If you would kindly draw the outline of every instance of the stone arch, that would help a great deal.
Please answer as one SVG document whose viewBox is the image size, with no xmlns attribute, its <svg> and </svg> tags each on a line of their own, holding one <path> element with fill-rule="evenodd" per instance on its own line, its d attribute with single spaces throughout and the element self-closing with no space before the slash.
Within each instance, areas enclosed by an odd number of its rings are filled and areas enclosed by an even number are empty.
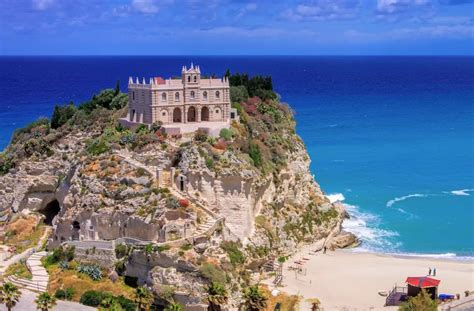
<svg viewBox="0 0 474 311">
<path fill-rule="evenodd" d="M 219 99 L 220 97 L 220 92 L 218 91 L 216 91 L 215 94 L 216 99 Z"/>
<path fill-rule="evenodd" d="M 42 209 L 38 212 L 44 216 L 44 221 L 43 221 L 45 225 L 52 226 L 54 218 L 59 214 L 60 210 L 60 205 L 57 199 L 55 199 L 48 204 Z"/>
<path fill-rule="evenodd" d="M 205 107 L 202 107 L 201 112 L 201 121 L 209 121 L 209 113 L 210 115 L 209 108 L 207 106 L 203 106 Z"/>
<path fill-rule="evenodd" d="M 181 123 L 182 121 L 182 116 L 181 109 L 177 107 L 175 109 L 174 107 L 173 114 L 173 122 L 176 123 Z"/>
<path fill-rule="evenodd" d="M 196 108 L 193 106 L 192 106 L 188 108 L 187 119 L 188 122 L 196 122 Z"/>
<path fill-rule="evenodd" d="M 180 100 L 180 96 L 179 92 L 176 92 L 175 95 L 175 101 L 179 101 Z"/>
<path fill-rule="evenodd" d="M 208 95 L 207 91 L 204 91 L 203 94 L 203 99 L 206 100 L 208 99 Z"/>
<path fill-rule="evenodd" d="M 191 91 L 190 94 L 191 99 L 194 99 L 195 97 L 195 92 L 193 91 Z"/>
<path fill-rule="evenodd" d="M 167 99 L 167 94 L 166 93 L 162 93 L 162 101 L 166 101 Z"/>
</svg>

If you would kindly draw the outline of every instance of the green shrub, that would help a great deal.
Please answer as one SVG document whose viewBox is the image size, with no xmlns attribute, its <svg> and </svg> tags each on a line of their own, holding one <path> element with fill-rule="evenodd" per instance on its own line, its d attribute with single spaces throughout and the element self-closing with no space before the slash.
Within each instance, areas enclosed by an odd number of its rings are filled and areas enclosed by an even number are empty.
<svg viewBox="0 0 474 311">
<path fill-rule="evenodd" d="M 232 129 L 222 128 L 224 129 L 221 129 L 219 136 L 227 141 L 231 140 L 234 135 Z"/>
<path fill-rule="evenodd" d="M 88 306 L 96 307 L 100 305 L 100 304 L 106 297 L 110 297 L 112 295 L 109 293 L 107 293 L 91 290 L 84 292 L 80 299 L 80 303 L 85 305 Z"/>
<path fill-rule="evenodd" d="M 233 266 L 234 265 L 243 264 L 245 261 L 245 257 L 243 253 L 240 249 L 239 244 L 236 242 L 231 241 L 221 242 L 221 248 L 225 251 L 226 251 Z"/>
<path fill-rule="evenodd" d="M 201 276 L 207 279 L 211 282 L 216 282 L 220 283 L 225 284 L 226 280 L 226 277 L 224 272 L 213 264 L 211 263 L 205 263 L 200 267 L 199 268 L 199 272 Z"/>
<path fill-rule="evenodd" d="M 51 118 L 51 128 L 56 129 L 60 127 L 65 124 L 68 120 L 72 118 L 76 112 L 76 108 L 72 102 L 71 102 L 67 105 L 65 105 L 61 106 L 57 105 L 54 107 L 53 114 Z"/>
<path fill-rule="evenodd" d="M 47 266 L 58 263 L 58 262 L 63 261 L 69 262 L 73 260 L 75 255 L 75 247 L 73 246 L 69 246 L 65 247 L 61 246 L 61 247 L 55 249 L 51 254 L 46 257 L 45 256 L 44 262 L 45 266 Z"/>
<path fill-rule="evenodd" d="M 128 253 L 128 246 L 126 244 L 122 243 L 115 246 L 115 250 L 116 258 L 120 259 L 121 258 L 125 257 Z"/>
<path fill-rule="evenodd" d="M 106 152 L 110 149 L 104 139 L 99 138 L 97 139 L 92 139 L 87 145 L 86 149 L 89 154 L 94 155 L 99 155 Z"/>
<path fill-rule="evenodd" d="M 64 289 L 66 290 L 60 289 L 56 290 L 55 295 L 55 296 L 57 299 L 66 300 L 72 300 L 72 298 L 75 292 L 74 288 L 69 287 L 69 288 Z"/>
<path fill-rule="evenodd" d="M 124 311 L 135 311 L 137 310 L 137 306 L 132 300 L 128 299 L 122 295 L 115 297 L 116 301 L 120 304 Z"/>
<path fill-rule="evenodd" d="M 128 95 L 124 93 L 120 93 L 113 98 L 110 104 L 110 109 L 118 110 L 124 107 L 128 104 Z"/>
<path fill-rule="evenodd" d="M 1 153 L 0 154 L 0 176 L 8 173 L 10 169 L 14 167 L 14 164 L 10 156 L 5 155 L 7 154 Z"/>
<path fill-rule="evenodd" d="M 245 86 L 244 85 L 241 85 L 237 86 L 231 86 L 230 88 L 230 92 L 231 102 L 234 103 L 240 103 L 245 101 L 248 99 L 249 95 Z"/>
<path fill-rule="evenodd" d="M 194 140 L 197 141 L 202 142 L 206 142 L 208 138 L 208 136 L 207 132 L 201 129 L 199 129 L 195 132 L 194 136 Z"/>
<path fill-rule="evenodd" d="M 262 165 L 262 155 L 259 147 L 256 143 L 252 143 L 250 144 L 249 155 L 252 160 L 253 160 L 253 164 L 257 167 L 261 167 Z"/>
</svg>

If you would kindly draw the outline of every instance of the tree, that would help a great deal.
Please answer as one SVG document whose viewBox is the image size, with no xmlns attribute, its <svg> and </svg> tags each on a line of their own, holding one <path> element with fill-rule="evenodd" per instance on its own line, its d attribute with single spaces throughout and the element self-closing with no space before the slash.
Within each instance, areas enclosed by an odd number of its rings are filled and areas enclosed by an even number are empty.
<svg viewBox="0 0 474 311">
<path fill-rule="evenodd" d="M 11 311 L 13 307 L 17 304 L 21 296 L 21 292 L 19 291 L 18 287 L 11 283 L 12 282 L 7 282 L 2 286 L 0 288 L 0 303 L 5 304 L 6 307 L 8 311 Z"/>
<path fill-rule="evenodd" d="M 43 311 L 47 311 L 53 308 L 56 304 L 56 298 L 53 296 L 46 292 L 45 292 L 38 295 L 36 301 L 35 299 L 36 306 L 37 304 L 37 309 Z"/>
<path fill-rule="evenodd" d="M 209 309 L 212 311 L 220 311 L 221 309 L 221 305 L 223 305 L 227 303 L 228 299 L 228 294 L 225 288 L 222 284 L 216 282 L 212 282 L 207 288 L 207 291 L 208 295 L 207 299 L 209 303 Z"/>
<path fill-rule="evenodd" d="M 120 87 L 120 80 L 117 80 L 115 90 L 114 96 L 118 96 L 116 95 L 120 94 L 121 90 Z"/>
<path fill-rule="evenodd" d="M 140 286 L 136 289 L 135 296 L 135 302 L 137 303 L 139 311 L 144 310 L 149 310 L 149 309 L 152 304 L 154 300 L 153 294 L 150 291 L 150 290 L 145 287 Z"/>
<path fill-rule="evenodd" d="M 244 305 L 244 310 L 251 311 L 256 311 L 263 310 L 266 308 L 267 302 L 267 298 L 257 285 L 254 285 L 249 287 L 245 289 L 242 296 L 244 300 L 243 307 Z"/>
<path fill-rule="evenodd" d="M 60 106 L 56 105 L 54 108 L 52 117 L 51 118 L 51 128 L 56 129 L 65 124 L 68 120 L 72 118 L 76 112 L 76 107 L 75 107 L 73 102 L 71 101 L 68 105 Z"/>
<path fill-rule="evenodd" d="M 164 309 L 164 311 L 183 311 L 184 309 L 182 305 L 178 303 L 173 303 L 175 302 L 168 304 Z"/>
<path fill-rule="evenodd" d="M 401 304 L 398 310 L 401 311 L 436 311 L 437 309 L 437 302 L 431 298 L 431 297 L 423 288 L 422 291 L 415 297 L 410 297 L 408 301 Z"/>
</svg>

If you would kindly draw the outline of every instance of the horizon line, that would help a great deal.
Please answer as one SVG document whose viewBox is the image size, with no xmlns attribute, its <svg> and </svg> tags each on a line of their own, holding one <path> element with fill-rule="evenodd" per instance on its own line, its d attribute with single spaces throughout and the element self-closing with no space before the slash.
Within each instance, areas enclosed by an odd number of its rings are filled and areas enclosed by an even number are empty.
<svg viewBox="0 0 474 311">
<path fill-rule="evenodd" d="M 194 55 L 190 54 L 7 54 L 3 55 L 0 55 L 0 57 L 474 57 L 474 54 L 198 54 Z"/>
</svg>

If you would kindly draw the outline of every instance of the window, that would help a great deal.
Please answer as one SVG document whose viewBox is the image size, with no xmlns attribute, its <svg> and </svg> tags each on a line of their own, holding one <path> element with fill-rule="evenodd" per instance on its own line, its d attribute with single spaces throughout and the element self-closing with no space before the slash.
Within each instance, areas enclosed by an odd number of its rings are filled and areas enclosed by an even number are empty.
<svg viewBox="0 0 474 311">
<path fill-rule="evenodd" d="M 166 93 L 162 93 L 162 101 L 166 101 L 167 98 Z"/>
<path fill-rule="evenodd" d="M 188 82 L 191 82 L 191 76 L 188 76 Z"/>
<path fill-rule="evenodd" d="M 132 91 L 132 99 L 135 100 L 135 93 L 136 92 Z"/>
<path fill-rule="evenodd" d="M 207 95 L 208 97 L 207 91 L 205 91 L 204 90 L 203 95 L 204 100 L 207 100 Z"/>
<path fill-rule="evenodd" d="M 175 101 L 179 101 L 179 96 L 180 98 L 179 94 L 180 96 L 179 92 L 176 92 L 175 95 Z"/>
<path fill-rule="evenodd" d="M 195 92 L 193 91 L 190 92 L 190 96 L 193 100 L 195 97 Z"/>
<path fill-rule="evenodd" d="M 197 76 L 194 76 L 194 82 L 197 82 Z"/>
<path fill-rule="evenodd" d="M 220 110 L 218 109 L 216 109 L 215 112 L 215 114 L 219 114 Z"/>
<path fill-rule="evenodd" d="M 216 90 L 215 95 L 216 98 L 220 98 L 220 93 L 221 92 L 217 91 Z"/>
<path fill-rule="evenodd" d="M 162 112 L 162 116 L 166 116 L 166 112 Z"/>
</svg>

